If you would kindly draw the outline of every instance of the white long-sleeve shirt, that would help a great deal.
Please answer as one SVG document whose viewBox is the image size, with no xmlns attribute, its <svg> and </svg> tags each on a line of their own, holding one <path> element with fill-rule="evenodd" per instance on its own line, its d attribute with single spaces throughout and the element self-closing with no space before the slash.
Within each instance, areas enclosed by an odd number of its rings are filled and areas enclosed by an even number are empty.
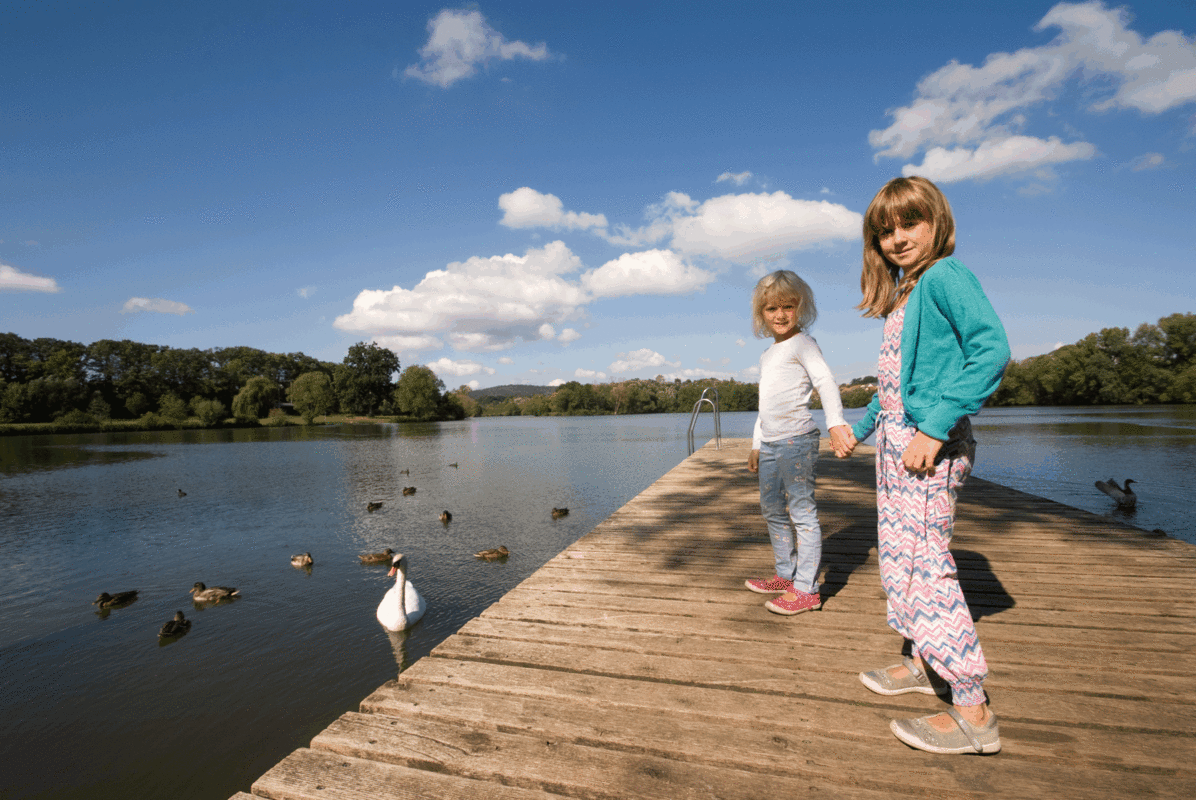
<svg viewBox="0 0 1196 800">
<path fill-rule="evenodd" d="M 803 331 L 782 342 L 775 343 L 760 356 L 759 413 L 754 427 L 752 448 L 758 450 L 763 442 L 773 442 L 808 433 L 817 429 L 810 411 L 812 392 L 816 389 L 822 402 L 828 428 L 846 424 L 838 386 L 815 340 Z"/>
</svg>

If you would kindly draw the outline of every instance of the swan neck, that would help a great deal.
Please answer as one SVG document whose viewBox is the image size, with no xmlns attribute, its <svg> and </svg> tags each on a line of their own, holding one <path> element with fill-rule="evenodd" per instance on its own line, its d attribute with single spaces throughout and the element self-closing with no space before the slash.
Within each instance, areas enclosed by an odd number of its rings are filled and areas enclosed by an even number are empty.
<svg viewBox="0 0 1196 800">
<path fill-rule="evenodd" d="M 405 598 L 405 588 L 406 578 L 404 568 L 399 568 L 397 573 L 396 582 L 396 592 L 398 596 L 398 603 L 401 617 L 406 617 Z"/>
</svg>

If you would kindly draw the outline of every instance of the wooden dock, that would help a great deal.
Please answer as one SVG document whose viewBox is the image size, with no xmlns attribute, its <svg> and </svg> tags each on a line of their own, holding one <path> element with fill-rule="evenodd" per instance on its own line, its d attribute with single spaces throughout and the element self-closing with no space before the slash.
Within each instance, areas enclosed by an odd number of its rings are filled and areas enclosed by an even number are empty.
<svg viewBox="0 0 1196 800">
<path fill-rule="evenodd" d="M 888 720 L 943 710 L 943 700 L 918 694 L 885 699 L 866 690 L 857 673 L 898 662 L 901 639 L 888 629 L 877 567 L 875 493 L 871 450 L 838 462 L 823 448 L 817 497 L 824 538 L 823 610 L 787 618 L 768 613 L 742 580 L 771 573 L 772 560 L 754 477 L 744 469 L 749 441 L 726 440 L 702 448 L 419 661 L 253 783 L 252 796 L 289 800 L 368 798 L 581 798 L 585 799 L 986 797 L 1055 798 L 1196 797 L 1196 546 L 1144 533 L 1104 518 L 972 478 L 961 495 L 953 550 L 991 671 L 986 687 L 1000 722 L 1004 750 L 996 756 L 936 756 L 908 748 L 889 733 Z"/>
</svg>

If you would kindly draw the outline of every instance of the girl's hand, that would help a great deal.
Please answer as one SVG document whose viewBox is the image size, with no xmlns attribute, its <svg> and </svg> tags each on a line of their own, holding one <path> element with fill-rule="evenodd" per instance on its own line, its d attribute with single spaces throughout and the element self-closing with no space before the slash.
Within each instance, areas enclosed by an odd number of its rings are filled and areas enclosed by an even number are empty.
<svg viewBox="0 0 1196 800">
<path fill-rule="evenodd" d="M 747 465 L 750 472 L 754 473 L 758 473 L 759 465 L 759 450 L 754 449 L 750 451 Z"/>
<path fill-rule="evenodd" d="M 931 437 L 919 430 L 915 434 L 912 440 L 902 456 L 902 462 L 909 471 L 919 474 L 927 474 L 931 476 L 935 474 L 934 466 L 935 460 L 944 442 Z"/>
<path fill-rule="evenodd" d="M 833 451 L 838 458 L 846 458 L 850 456 L 858 442 L 854 435 L 850 426 L 844 425 L 840 425 L 830 429 L 831 446 Z"/>
</svg>

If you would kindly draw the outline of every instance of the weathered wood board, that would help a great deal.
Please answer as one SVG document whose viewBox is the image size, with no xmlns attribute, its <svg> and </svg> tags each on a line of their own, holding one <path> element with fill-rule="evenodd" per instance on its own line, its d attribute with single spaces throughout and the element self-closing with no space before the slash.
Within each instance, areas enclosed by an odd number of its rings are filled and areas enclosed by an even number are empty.
<svg viewBox="0 0 1196 800">
<path fill-rule="evenodd" d="M 748 441 L 728 440 L 698 451 L 419 661 L 253 783 L 253 796 L 293 800 L 312 798 L 740 798 L 821 796 L 841 798 L 936 797 L 1196 797 L 1196 547 L 974 478 L 961 492 L 953 551 L 991 669 L 986 688 L 1000 721 L 1004 750 L 997 756 L 935 756 L 910 749 L 890 735 L 889 719 L 941 711 L 944 701 L 925 695 L 878 697 L 860 685 L 857 673 L 899 661 L 900 639 L 886 627 L 876 559 L 876 513 L 871 450 L 839 462 L 824 450 L 819 466 L 818 503 L 824 538 L 823 610 L 787 618 L 770 614 L 742 580 L 771 573 L 771 555 L 754 477 L 745 470 Z"/>
</svg>

